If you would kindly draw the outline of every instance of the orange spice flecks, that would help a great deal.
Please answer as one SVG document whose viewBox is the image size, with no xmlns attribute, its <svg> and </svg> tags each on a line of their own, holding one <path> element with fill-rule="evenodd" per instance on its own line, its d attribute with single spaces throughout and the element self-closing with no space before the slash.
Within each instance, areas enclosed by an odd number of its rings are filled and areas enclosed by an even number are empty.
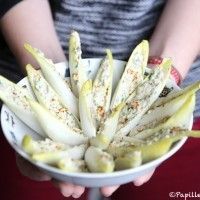
<svg viewBox="0 0 200 200">
<path fill-rule="evenodd" d="M 133 74 L 135 72 L 131 69 L 128 69 L 127 72 L 129 74 Z"/>
<path fill-rule="evenodd" d="M 181 128 L 179 127 L 174 127 L 170 130 L 172 130 L 172 132 L 176 132 L 181 130 Z"/>
<path fill-rule="evenodd" d="M 60 107 L 59 112 L 66 112 L 67 110 L 67 108 L 61 108 Z"/>
<path fill-rule="evenodd" d="M 73 80 L 77 81 L 78 79 L 78 73 L 74 73 L 72 74 Z"/>
<path fill-rule="evenodd" d="M 138 79 L 138 73 L 135 73 L 133 79 L 136 80 Z"/>
<path fill-rule="evenodd" d="M 97 111 L 98 115 L 101 115 L 99 116 L 104 117 L 105 112 L 103 107 L 102 106 L 98 106 Z"/>
<path fill-rule="evenodd" d="M 139 106 L 139 101 L 132 101 L 131 103 L 131 107 L 137 109 Z"/>
</svg>

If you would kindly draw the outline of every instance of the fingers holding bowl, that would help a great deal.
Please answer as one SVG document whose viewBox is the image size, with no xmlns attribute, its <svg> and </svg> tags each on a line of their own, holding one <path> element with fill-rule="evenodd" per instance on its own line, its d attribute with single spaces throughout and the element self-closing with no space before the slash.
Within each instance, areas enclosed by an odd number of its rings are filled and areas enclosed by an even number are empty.
<svg viewBox="0 0 200 200">
<path fill-rule="evenodd" d="M 133 182 L 135 186 L 140 186 L 149 181 L 152 176 L 154 173 L 155 169 L 153 170 L 141 177 L 140 177 L 134 181 Z"/>
<path fill-rule="evenodd" d="M 143 176 L 140 177 L 134 181 L 133 182 L 135 186 L 140 186 L 149 181 L 152 176 L 154 173 L 155 169 L 153 169 L 153 170 Z M 100 189 L 103 196 L 108 197 L 112 195 L 120 186 L 121 185 L 117 185 L 113 186 L 103 187 Z"/>
<path fill-rule="evenodd" d="M 16 162 L 19 170 L 21 174 L 33 180 L 38 181 L 47 181 L 51 180 L 51 177 L 43 172 L 33 165 L 28 161 L 21 157 L 20 155 L 16 154 Z"/>
<path fill-rule="evenodd" d="M 117 185 L 115 186 L 103 187 L 100 189 L 103 196 L 108 197 L 112 195 L 120 186 L 121 185 Z"/>
<path fill-rule="evenodd" d="M 48 181 L 52 180 L 53 185 L 59 189 L 63 196 L 67 197 L 71 196 L 74 198 L 78 198 L 84 193 L 85 189 L 84 187 L 75 185 L 68 183 L 61 182 L 51 178 L 51 177 L 43 172 L 26 160 L 20 156 L 21 155 L 16 154 L 16 162 L 19 170 L 21 174 L 31 179 L 31 180 L 40 181 Z"/>
<path fill-rule="evenodd" d="M 70 183 L 61 182 L 54 179 L 53 178 L 52 182 L 56 188 L 57 187 L 59 189 L 63 196 L 68 197 L 72 196 L 74 198 L 78 198 L 84 193 L 85 189 L 84 187 L 76 185 L 74 185 Z"/>
</svg>

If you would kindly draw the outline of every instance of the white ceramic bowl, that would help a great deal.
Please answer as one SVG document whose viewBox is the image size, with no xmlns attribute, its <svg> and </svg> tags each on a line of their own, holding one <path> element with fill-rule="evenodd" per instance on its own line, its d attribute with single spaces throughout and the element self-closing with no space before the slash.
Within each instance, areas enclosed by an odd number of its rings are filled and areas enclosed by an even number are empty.
<svg viewBox="0 0 200 200">
<path fill-rule="evenodd" d="M 120 171 L 109 173 L 67 173 L 60 170 L 54 167 L 38 162 L 31 160 L 27 154 L 23 150 L 21 146 L 21 142 L 25 134 L 29 134 L 36 139 L 40 139 L 40 136 L 26 125 L 20 120 L 3 104 L 1 112 L 1 122 L 3 131 L 6 138 L 9 143 L 15 150 L 19 154 L 30 162 L 38 167 L 54 178 L 63 181 L 88 187 L 97 187 L 124 184 L 134 180 L 141 176 L 142 176 L 154 169 L 164 161 L 174 154 L 177 150 L 178 151 L 185 142 L 187 138 L 184 138 L 178 142 L 174 144 L 170 151 L 161 157 L 157 159 L 142 165 L 136 168 Z M 96 73 L 100 63 L 101 59 L 84 59 L 84 64 L 90 77 L 94 77 Z M 114 77 L 113 86 L 115 87 L 117 83 L 120 78 L 124 68 L 125 62 L 116 60 L 114 62 Z M 56 65 L 58 70 L 62 75 L 70 75 L 67 71 L 67 63 L 60 63 Z M 166 86 L 173 87 L 176 91 L 178 88 L 173 81 L 169 81 Z M 20 85 L 26 85 L 30 88 L 26 77 L 19 82 Z"/>
</svg>

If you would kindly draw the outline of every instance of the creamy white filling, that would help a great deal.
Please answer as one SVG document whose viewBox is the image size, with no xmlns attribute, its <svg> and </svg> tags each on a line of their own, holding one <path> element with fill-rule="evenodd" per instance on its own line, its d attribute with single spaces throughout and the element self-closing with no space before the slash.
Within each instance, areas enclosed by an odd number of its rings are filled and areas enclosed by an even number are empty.
<svg viewBox="0 0 200 200">
<path fill-rule="evenodd" d="M 4 94 L 8 100 L 13 101 L 16 105 L 20 105 L 19 106 L 24 108 L 26 110 L 30 112 L 32 112 L 32 110 L 26 98 L 30 97 L 28 96 L 30 95 L 27 95 L 25 91 L 20 90 L 19 89 L 14 86 L 16 85 L 8 84 L 3 84 L 1 81 L 0 85 L 0 89 L 4 92 Z"/>
<path fill-rule="evenodd" d="M 162 139 L 167 138 L 173 137 L 174 136 L 179 134 L 177 133 L 184 130 L 182 129 L 181 129 L 178 127 L 173 127 L 175 128 L 167 129 L 162 129 L 158 131 L 144 140 L 145 141 L 145 145 L 150 145 Z"/>
<path fill-rule="evenodd" d="M 65 144 L 55 142 L 47 138 L 45 140 L 35 141 L 34 141 L 37 146 L 39 147 L 40 151 L 40 153 L 47 152 L 52 152 L 61 150 L 65 150 L 69 148 L 70 147 Z"/>
<path fill-rule="evenodd" d="M 139 113 L 143 110 L 147 108 L 149 105 L 149 99 L 153 96 L 156 91 L 155 89 L 158 85 L 163 79 L 164 76 L 162 71 L 158 68 L 157 67 L 151 75 L 150 74 L 149 80 L 144 82 L 137 87 L 134 92 L 131 96 L 126 105 L 123 109 L 120 115 L 118 127 L 119 129 L 124 126 L 125 126 L 125 124 L 133 118 Z"/>
<path fill-rule="evenodd" d="M 35 81 L 35 87 L 42 97 L 43 101 L 44 101 L 43 104 L 47 106 L 51 113 L 56 115 L 62 122 L 66 124 L 72 129 L 75 131 L 80 133 L 81 131 L 79 128 L 78 122 L 77 121 L 73 115 L 69 112 L 67 108 L 64 108 L 62 104 L 60 102 L 57 95 L 56 95 L 43 78 L 39 76 L 35 76 L 34 83 Z"/>
<path fill-rule="evenodd" d="M 129 96 L 134 91 L 136 87 L 143 79 L 143 77 L 141 67 L 143 60 L 143 55 L 140 53 L 142 52 L 137 52 L 133 55 L 132 62 L 132 63 L 129 68 L 126 68 L 125 70 L 118 89 L 118 94 L 115 100 L 114 107 L 120 103 L 126 100 Z"/>
<path fill-rule="evenodd" d="M 98 79 L 93 86 L 93 102 L 96 114 L 96 116 L 97 120 L 101 120 L 107 110 L 106 106 L 107 106 L 109 99 L 108 97 L 110 88 L 112 83 L 110 81 L 111 77 L 111 73 L 108 59 L 107 59 L 103 61 L 104 63 L 101 67 L 100 71 L 98 75 Z"/>
</svg>

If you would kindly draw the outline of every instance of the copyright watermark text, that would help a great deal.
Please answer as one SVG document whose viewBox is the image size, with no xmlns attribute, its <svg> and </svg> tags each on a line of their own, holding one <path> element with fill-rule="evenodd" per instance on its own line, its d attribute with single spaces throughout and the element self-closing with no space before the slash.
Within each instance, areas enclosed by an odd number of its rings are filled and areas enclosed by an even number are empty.
<svg viewBox="0 0 200 200">
<path fill-rule="evenodd" d="M 179 199 L 184 199 L 185 200 L 193 198 L 200 199 L 200 192 L 193 191 L 195 192 L 170 192 L 169 195 L 170 198 Z"/>
</svg>

